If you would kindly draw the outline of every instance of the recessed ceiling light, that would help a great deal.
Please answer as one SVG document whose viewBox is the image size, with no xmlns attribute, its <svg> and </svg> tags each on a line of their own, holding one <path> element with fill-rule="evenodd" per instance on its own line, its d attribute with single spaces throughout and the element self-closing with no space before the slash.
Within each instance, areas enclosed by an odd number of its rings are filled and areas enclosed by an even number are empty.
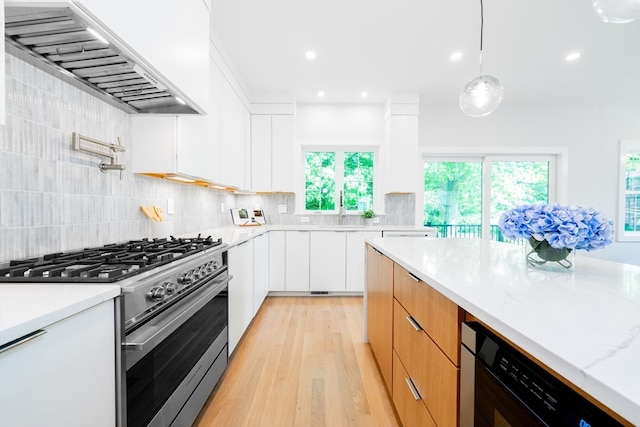
<svg viewBox="0 0 640 427">
<path fill-rule="evenodd" d="M 453 61 L 457 61 L 461 59 L 463 55 L 462 56 L 462 52 L 456 51 L 450 55 L 450 59 Z"/>
<path fill-rule="evenodd" d="M 320 91 L 317 93 L 318 97 L 324 97 L 325 93 L 322 91 Z"/>
<path fill-rule="evenodd" d="M 362 93 L 361 91 L 361 96 L 362 98 L 366 98 L 368 95 L 369 94 L 365 91 L 363 91 Z"/>
<path fill-rule="evenodd" d="M 566 61 L 573 61 L 577 59 L 581 56 L 581 53 L 579 52 L 572 52 L 565 57 Z"/>
<path fill-rule="evenodd" d="M 315 59 L 316 57 L 316 53 L 313 51 L 308 51 L 305 53 L 305 57 L 310 60 Z"/>
</svg>

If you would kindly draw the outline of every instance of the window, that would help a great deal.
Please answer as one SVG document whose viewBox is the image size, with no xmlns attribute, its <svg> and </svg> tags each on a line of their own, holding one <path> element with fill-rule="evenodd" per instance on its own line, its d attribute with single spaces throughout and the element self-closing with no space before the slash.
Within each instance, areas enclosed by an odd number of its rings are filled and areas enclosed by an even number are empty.
<svg viewBox="0 0 640 427">
<path fill-rule="evenodd" d="M 620 173 L 618 226 L 616 232 L 617 240 L 624 241 L 640 241 L 640 141 L 620 141 Z"/>
<path fill-rule="evenodd" d="M 424 159 L 424 225 L 438 228 L 438 235 L 442 237 L 489 237 L 494 240 L 504 240 L 498 228 L 498 221 L 502 212 L 522 203 L 548 203 L 553 197 L 553 179 L 551 175 L 555 164 L 553 156 L 521 156 L 515 158 L 491 156 L 463 159 Z"/>
<path fill-rule="evenodd" d="M 369 151 L 365 152 L 351 151 L 305 151 L 305 209 L 312 211 L 325 211 L 332 212 L 339 209 L 341 196 L 345 211 L 352 212 L 373 209 L 374 191 L 374 153 Z"/>
</svg>

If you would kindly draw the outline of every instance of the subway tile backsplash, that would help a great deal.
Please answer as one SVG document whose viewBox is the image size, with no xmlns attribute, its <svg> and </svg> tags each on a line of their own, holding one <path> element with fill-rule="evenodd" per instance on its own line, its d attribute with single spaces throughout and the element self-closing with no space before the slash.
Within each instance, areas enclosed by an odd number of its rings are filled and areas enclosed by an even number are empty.
<svg viewBox="0 0 640 427">
<path fill-rule="evenodd" d="M 130 172 L 131 158 L 131 116 L 21 60 L 6 53 L 6 126 L 0 126 L 0 263 L 11 260 L 147 237 L 158 237 L 152 223 L 140 210 L 140 205 L 158 205 L 166 212 L 169 198 L 174 200 L 175 215 L 166 215 L 166 230 L 175 234 L 187 234 L 231 224 L 230 207 L 253 208 L 258 205 L 265 211 L 269 224 L 299 224 L 301 215 L 294 215 L 295 195 L 237 195 L 136 175 Z M 110 143 L 117 143 L 119 137 L 127 152 L 118 154 L 118 162 L 127 166 L 121 177 L 119 172 L 100 172 L 99 165 L 105 158 L 71 150 L 72 132 Z M 387 215 L 380 218 L 381 224 L 413 224 L 413 195 L 386 195 Z M 317 220 L 329 224 L 337 223 L 337 216 L 329 215 Z M 278 214 L 278 205 L 287 205 L 287 214 Z M 347 218 L 346 223 L 360 223 L 360 216 Z"/>
</svg>

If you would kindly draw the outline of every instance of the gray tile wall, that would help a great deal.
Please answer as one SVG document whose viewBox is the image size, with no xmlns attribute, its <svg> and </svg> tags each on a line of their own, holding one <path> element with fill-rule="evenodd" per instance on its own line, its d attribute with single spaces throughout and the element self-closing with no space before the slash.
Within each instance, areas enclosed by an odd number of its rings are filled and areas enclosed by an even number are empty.
<svg viewBox="0 0 640 427">
<path fill-rule="evenodd" d="M 166 211 L 168 198 L 175 201 L 175 214 L 167 217 L 168 230 L 179 235 L 231 223 L 229 212 L 221 213 L 220 204 L 234 205 L 234 195 L 132 174 L 126 169 L 120 178 L 119 172 L 102 173 L 98 166 L 104 158 L 71 150 L 71 135 L 74 131 L 105 142 L 116 143 L 119 136 L 123 146 L 130 148 L 130 116 L 90 95 L 10 55 L 5 55 L 6 75 L 6 126 L 0 127 L 0 262 L 50 253 L 123 241 L 153 235 L 151 223 L 140 210 L 140 205 L 158 205 Z M 131 149 L 118 155 L 118 162 L 131 166 Z"/>
</svg>

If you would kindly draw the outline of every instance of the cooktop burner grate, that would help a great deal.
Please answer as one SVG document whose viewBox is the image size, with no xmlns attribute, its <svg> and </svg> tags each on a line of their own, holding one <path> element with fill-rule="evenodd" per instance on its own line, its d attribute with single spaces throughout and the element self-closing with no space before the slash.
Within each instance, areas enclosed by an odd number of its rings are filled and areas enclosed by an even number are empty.
<svg viewBox="0 0 640 427">
<path fill-rule="evenodd" d="M 89 283 L 109 283 L 121 280 L 222 244 L 222 239 L 213 240 L 210 236 L 204 239 L 199 236 L 195 238 L 143 239 L 64 253 L 53 253 L 37 258 L 10 261 L 7 265 L 0 267 L 0 282 L 25 283 L 68 282 Z"/>
</svg>

